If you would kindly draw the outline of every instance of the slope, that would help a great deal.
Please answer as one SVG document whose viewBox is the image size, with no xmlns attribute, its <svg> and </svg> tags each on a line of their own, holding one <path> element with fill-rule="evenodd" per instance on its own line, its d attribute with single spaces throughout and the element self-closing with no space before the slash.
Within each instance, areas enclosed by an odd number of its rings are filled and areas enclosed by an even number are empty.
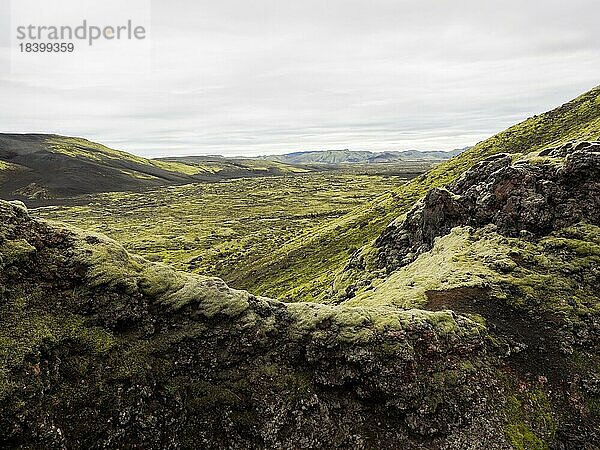
<svg viewBox="0 0 600 450">
<path fill-rule="evenodd" d="M 290 300 L 318 301 L 326 297 L 330 291 L 331 282 L 356 250 L 377 237 L 384 227 L 399 216 L 407 212 L 418 199 L 424 196 L 428 189 L 442 186 L 454 180 L 475 164 L 491 155 L 502 152 L 515 154 L 538 150 L 570 140 L 594 140 L 600 136 L 600 86 L 549 112 L 528 119 L 480 143 L 458 156 L 437 166 L 425 174 L 412 180 L 400 188 L 318 229 L 309 237 L 293 240 L 264 259 L 241 270 L 237 278 L 230 281 L 236 285 L 260 294 Z"/>
<path fill-rule="evenodd" d="M 72 196 L 84 193 L 118 190 L 134 190 L 146 186 L 156 186 L 165 184 L 191 182 L 191 176 L 198 173 L 195 169 L 182 165 L 158 164 L 146 159 L 122 152 L 82 139 L 50 135 L 29 135 L 1 134 L 0 139 L 0 161 L 13 165 L 11 169 L 3 171 L 3 178 L 0 193 L 3 198 L 28 198 L 39 199 Z"/>
</svg>

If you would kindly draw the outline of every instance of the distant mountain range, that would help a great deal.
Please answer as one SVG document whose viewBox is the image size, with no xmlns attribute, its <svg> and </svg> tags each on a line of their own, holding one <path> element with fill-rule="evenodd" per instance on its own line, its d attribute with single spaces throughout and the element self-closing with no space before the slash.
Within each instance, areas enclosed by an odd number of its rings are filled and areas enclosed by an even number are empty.
<svg viewBox="0 0 600 450">
<path fill-rule="evenodd" d="M 148 159 L 101 145 L 82 138 L 43 134 L 0 134 L 0 197 L 7 199 L 28 200 L 29 204 L 44 203 L 48 200 L 100 192 L 145 190 L 152 187 L 236 178 L 296 174 L 314 171 L 332 170 L 337 165 L 353 163 L 397 163 L 399 173 L 422 173 L 438 162 L 448 159 L 462 151 L 444 152 L 386 152 L 376 153 L 365 151 L 335 150 L 302 152 L 249 158 L 239 157 L 233 158 L 218 156 L 194 156 Z"/>
<path fill-rule="evenodd" d="M 258 157 L 260 159 L 270 161 L 275 161 L 290 164 L 335 164 L 358 163 L 366 164 L 379 163 L 418 162 L 439 162 L 447 160 L 461 153 L 470 147 L 463 148 L 450 151 L 419 151 L 415 150 L 401 151 L 389 151 L 381 152 L 342 150 L 309 151 L 295 152 L 282 155 L 270 155 Z"/>
</svg>

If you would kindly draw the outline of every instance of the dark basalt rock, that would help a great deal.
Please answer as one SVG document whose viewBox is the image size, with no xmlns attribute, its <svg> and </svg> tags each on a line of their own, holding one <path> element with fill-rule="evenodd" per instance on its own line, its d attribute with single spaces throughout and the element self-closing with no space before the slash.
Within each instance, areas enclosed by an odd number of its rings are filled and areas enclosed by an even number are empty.
<svg viewBox="0 0 600 450">
<path fill-rule="evenodd" d="M 410 263 L 420 254 L 431 249 L 435 238 L 449 233 L 452 228 L 464 225 L 479 227 L 489 224 L 496 224 L 499 232 L 507 236 L 541 236 L 583 220 L 593 224 L 600 224 L 600 142 L 580 142 L 567 144 L 542 151 L 540 157 L 512 163 L 511 155 L 504 154 L 495 155 L 477 164 L 456 181 L 445 188 L 433 189 L 406 216 L 404 220 L 392 223 L 375 242 L 379 250 L 379 264 L 389 272 Z"/>
</svg>

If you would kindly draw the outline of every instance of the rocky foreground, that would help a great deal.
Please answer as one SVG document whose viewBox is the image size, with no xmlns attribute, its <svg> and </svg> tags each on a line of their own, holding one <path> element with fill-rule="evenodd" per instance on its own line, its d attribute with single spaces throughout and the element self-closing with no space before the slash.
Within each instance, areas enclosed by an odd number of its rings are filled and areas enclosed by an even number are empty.
<svg viewBox="0 0 600 450">
<path fill-rule="evenodd" d="M 345 287 L 337 305 L 283 303 L 228 288 L 221 280 L 178 272 L 127 253 L 119 244 L 102 236 L 33 218 L 22 204 L 0 201 L 0 358 L 0 447 L 49 448 L 205 448 L 586 449 L 600 448 L 600 242 L 599 217 L 600 143 L 585 143 L 555 148 L 513 163 L 509 156 L 496 156 L 477 165 L 451 186 L 433 191 L 406 216 L 389 227 L 372 248 L 357 253 L 338 282 Z M 425 290 L 410 273 L 423 265 L 432 273 Z M 435 272 L 432 260 L 449 270 Z"/>
</svg>

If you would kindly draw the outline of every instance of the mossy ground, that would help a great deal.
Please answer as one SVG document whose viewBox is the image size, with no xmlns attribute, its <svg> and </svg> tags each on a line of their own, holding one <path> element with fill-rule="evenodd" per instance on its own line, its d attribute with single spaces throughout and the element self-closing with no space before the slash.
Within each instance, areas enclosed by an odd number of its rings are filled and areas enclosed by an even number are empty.
<svg viewBox="0 0 600 450">
<path fill-rule="evenodd" d="M 366 201 L 405 182 L 402 176 L 389 176 L 310 173 L 305 175 L 285 177 L 252 178 L 176 187 L 166 187 L 143 193 L 110 193 L 85 197 L 86 206 L 40 208 L 35 214 L 45 218 L 71 223 L 87 230 L 101 232 L 123 243 L 127 249 L 155 261 L 160 261 L 181 269 L 223 278 L 235 287 L 245 287 L 250 280 L 240 278 L 239 273 L 252 267 L 255 262 L 271 254 L 275 249 L 287 247 L 293 241 L 309 239 L 314 230 L 348 213 Z"/>
<path fill-rule="evenodd" d="M 370 273 L 372 278 L 358 290 L 353 298 L 344 303 L 351 305 L 376 305 L 387 304 L 407 309 L 426 307 L 431 298 L 427 295 L 432 291 L 451 291 L 455 289 L 490 290 L 490 294 L 498 298 L 509 298 L 514 307 L 527 307 L 546 305 L 556 311 L 577 312 L 581 314 L 600 312 L 600 298 L 594 286 L 600 281 L 596 269 L 600 264 L 600 230 L 597 226 L 581 223 L 571 227 L 565 228 L 539 240 L 530 241 L 502 236 L 496 232 L 493 225 L 478 229 L 467 227 L 457 227 L 448 235 L 437 238 L 431 251 L 422 254 L 412 263 L 388 275 L 383 271 L 370 268 L 375 262 L 367 260 L 367 269 L 363 272 Z M 337 294 L 331 294 L 330 299 L 335 300 Z M 345 279 L 338 282 L 345 287 Z"/>
<path fill-rule="evenodd" d="M 107 147 L 84 139 L 72 137 L 61 137 L 58 136 L 49 138 L 47 142 L 53 152 L 59 153 L 76 158 L 82 158 L 91 160 L 97 162 L 102 162 L 108 160 L 113 160 L 121 162 L 131 162 L 139 164 L 143 166 L 152 166 L 172 172 L 188 175 L 195 175 L 204 171 L 202 168 L 180 163 L 159 161 L 151 160 Z M 145 177 L 146 173 L 129 171 L 129 174 L 133 177 Z"/>
</svg>

